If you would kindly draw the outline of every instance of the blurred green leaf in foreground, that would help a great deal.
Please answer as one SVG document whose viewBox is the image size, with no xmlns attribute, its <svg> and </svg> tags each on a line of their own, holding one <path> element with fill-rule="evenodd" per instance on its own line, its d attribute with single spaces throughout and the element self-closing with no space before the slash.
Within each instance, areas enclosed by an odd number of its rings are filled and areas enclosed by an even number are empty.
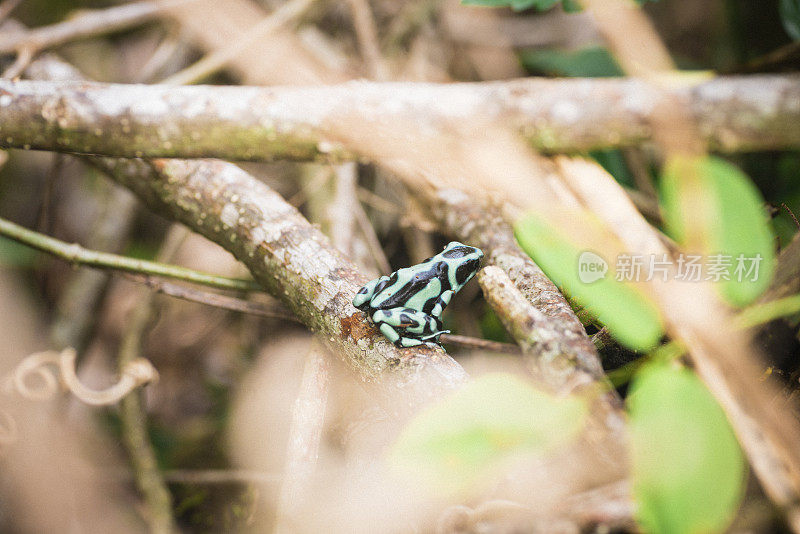
<svg viewBox="0 0 800 534">
<path fill-rule="evenodd" d="M 460 390 L 421 413 L 407 425 L 391 451 L 391 464 L 410 477 L 434 490 L 455 494 L 467 491 L 505 461 L 523 454 L 545 454 L 574 437 L 583 426 L 587 408 L 583 400 L 576 398 L 558 399 L 537 389 L 521 378 L 509 373 L 494 373 L 478 377 Z"/>
<path fill-rule="evenodd" d="M 637 505 L 637 519 L 646 532 L 669 534 L 723 532 L 734 516 L 743 493 L 745 466 L 741 450 L 723 411 L 699 379 L 689 370 L 662 363 L 654 363 L 643 368 L 635 377 L 629 399 L 633 462 L 634 497 Z"/>
</svg>

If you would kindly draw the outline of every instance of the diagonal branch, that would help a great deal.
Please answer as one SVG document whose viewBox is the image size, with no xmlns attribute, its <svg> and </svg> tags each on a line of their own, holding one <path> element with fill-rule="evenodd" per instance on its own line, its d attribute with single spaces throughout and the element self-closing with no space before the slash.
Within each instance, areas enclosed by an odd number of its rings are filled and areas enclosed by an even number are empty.
<svg viewBox="0 0 800 534">
<path fill-rule="evenodd" d="M 149 208 L 173 220 L 179 221 L 230 251 L 249 268 L 255 279 L 285 304 L 367 383 L 374 385 L 391 413 L 404 414 L 467 379 L 463 369 L 440 349 L 401 350 L 395 347 L 379 334 L 350 303 L 356 292 L 367 280 L 353 264 L 332 247 L 327 238 L 279 195 L 238 167 L 219 161 L 158 160 L 151 162 L 94 158 L 92 162 L 142 199 Z"/>
</svg>

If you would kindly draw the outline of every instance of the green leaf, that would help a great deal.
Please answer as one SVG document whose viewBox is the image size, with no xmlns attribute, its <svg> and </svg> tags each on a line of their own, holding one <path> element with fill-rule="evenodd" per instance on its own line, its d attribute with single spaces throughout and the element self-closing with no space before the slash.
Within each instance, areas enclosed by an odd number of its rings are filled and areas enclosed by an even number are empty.
<svg viewBox="0 0 800 534">
<path fill-rule="evenodd" d="M 574 51 L 570 50 L 538 49 L 527 50 L 520 53 L 520 59 L 524 67 L 530 71 L 554 76 L 577 77 L 605 77 L 622 76 L 623 72 L 617 63 L 605 47 L 593 46 Z"/>
<path fill-rule="evenodd" d="M 685 244 L 689 241 L 689 229 L 703 240 L 703 278 L 711 277 L 723 297 L 732 305 L 743 306 L 757 298 L 768 286 L 772 275 L 774 260 L 772 236 L 760 193 L 744 173 L 726 161 L 715 157 L 706 157 L 697 159 L 673 159 L 667 163 L 661 183 L 662 203 L 667 231 L 680 243 Z M 722 275 L 711 274 L 715 264 L 722 271 Z"/>
<path fill-rule="evenodd" d="M 722 532 L 731 521 L 742 497 L 745 467 L 741 450 L 723 411 L 699 379 L 691 371 L 662 364 L 652 364 L 645 367 L 636 375 L 628 401 L 632 447 L 634 497 L 637 504 L 637 518 L 646 532 L 672 534 Z"/>
<path fill-rule="evenodd" d="M 438 491 L 455 492 L 465 491 L 505 461 L 523 454 L 545 454 L 572 438 L 582 428 L 587 410 L 584 402 L 576 398 L 557 399 L 535 388 L 517 376 L 505 372 L 481 376 L 447 398 L 423 411 L 409 423 L 393 446 L 390 457 L 393 466 L 410 477 Z"/>
<path fill-rule="evenodd" d="M 800 0 L 780 0 L 779 5 L 779 11 L 782 23 L 788 35 L 795 40 L 800 40 Z"/>
<path fill-rule="evenodd" d="M 515 235 L 520 245 L 537 263 L 554 282 L 576 298 L 604 324 L 618 341 L 633 350 L 646 351 L 654 347 L 663 335 L 663 328 L 658 310 L 653 302 L 630 284 L 616 280 L 614 275 L 608 271 L 608 261 L 595 252 L 580 249 L 557 229 L 532 213 L 515 224 Z M 606 272 L 590 271 L 592 265 L 606 268 Z"/>
</svg>

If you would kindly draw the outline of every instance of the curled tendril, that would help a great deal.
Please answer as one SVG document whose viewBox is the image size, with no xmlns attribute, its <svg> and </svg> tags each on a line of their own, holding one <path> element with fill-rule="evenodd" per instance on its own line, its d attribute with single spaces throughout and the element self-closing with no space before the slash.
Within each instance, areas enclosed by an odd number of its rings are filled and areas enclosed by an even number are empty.
<svg viewBox="0 0 800 534">
<path fill-rule="evenodd" d="M 45 400 L 53 397 L 58 392 L 58 380 L 54 371 L 46 366 L 50 364 L 58 364 L 59 353 L 51 351 L 32 354 L 21 361 L 15 368 L 10 377 L 12 389 L 28 400 Z M 31 386 L 32 376 L 36 376 L 40 379 L 37 385 Z"/>
<path fill-rule="evenodd" d="M 80 400 L 88 405 L 101 406 L 115 404 L 140 385 L 157 381 L 158 373 L 151 363 L 143 358 L 137 358 L 125 366 L 117 383 L 103 390 L 93 390 L 82 384 L 78 378 L 75 369 L 76 351 L 70 347 L 60 352 L 50 351 L 32 354 L 19 363 L 7 381 L 6 388 L 10 382 L 12 388 L 24 397 L 33 400 L 43 400 L 53 397 L 58 389 L 59 376 L 62 385 Z M 40 378 L 40 385 L 31 388 L 29 381 L 34 374 Z M 55 366 L 60 373 L 58 377 L 49 366 Z"/>
</svg>

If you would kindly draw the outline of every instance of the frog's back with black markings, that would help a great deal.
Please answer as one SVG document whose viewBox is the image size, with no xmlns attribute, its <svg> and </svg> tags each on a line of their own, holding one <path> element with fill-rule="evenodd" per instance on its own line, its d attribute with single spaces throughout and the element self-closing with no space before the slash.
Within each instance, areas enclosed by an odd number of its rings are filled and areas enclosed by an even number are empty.
<svg viewBox="0 0 800 534">
<path fill-rule="evenodd" d="M 376 296 L 369 304 L 375 309 L 389 309 L 401 306 L 422 311 L 429 300 L 435 301 L 444 290 L 449 289 L 450 284 L 444 271 L 446 264 L 434 260 L 435 256 L 416 266 L 401 269 L 393 273 L 388 280 L 378 284 L 375 289 Z M 414 301 L 418 301 L 421 296 L 426 297 L 424 300 L 425 304 L 416 306 Z M 421 270 L 420 267 L 429 267 Z"/>
<path fill-rule="evenodd" d="M 480 264 L 483 254 L 479 249 L 456 242 L 451 242 L 443 252 L 427 259 L 415 266 L 400 269 L 392 274 L 389 278 L 378 283 L 374 290 L 375 297 L 368 303 L 372 309 L 389 309 L 401 306 L 429 313 L 433 310 L 440 295 L 449 290 L 456 293 L 472 278 Z"/>
</svg>

